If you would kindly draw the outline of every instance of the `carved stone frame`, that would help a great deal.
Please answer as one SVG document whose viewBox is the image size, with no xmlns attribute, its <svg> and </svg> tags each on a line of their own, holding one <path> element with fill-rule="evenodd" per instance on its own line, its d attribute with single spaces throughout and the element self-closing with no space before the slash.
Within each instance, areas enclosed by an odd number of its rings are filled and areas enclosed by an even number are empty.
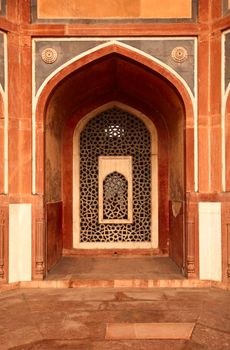
<svg viewBox="0 0 230 350">
<path fill-rule="evenodd" d="M 122 103 L 116 101 L 112 101 L 96 109 L 82 118 L 76 126 L 73 137 L 73 248 L 82 249 L 137 249 L 158 248 L 158 240 L 159 242 L 158 233 L 158 140 L 156 127 L 149 118 L 139 111 Z M 113 242 L 99 243 L 95 242 L 89 243 L 81 243 L 80 240 L 80 135 L 85 126 L 92 118 L 112 107 L 117 107 L 132 114 L 136 117 L 143 121 L 147 129 L 149 130 L 151 139 L 151 242 Z"/>
<path fill-rule="evenodd" d="M 98 166 L 99 174 L 98 173 L 99 181 L 98 185 L 99 195 L 98 201 L 99 207 L 99 223 L 106 223 L 110 224 L 123 223 L 132 223 L 133 219 L 132 202 L 132 156 L 99 156 L 98 162 Z M 107 175 L 115 171 L 116 171 L 123 175 L 126 179 L 128 183 L 128 219 L 105 219 L 103 216 L 103 182 Z"/>
</svg>

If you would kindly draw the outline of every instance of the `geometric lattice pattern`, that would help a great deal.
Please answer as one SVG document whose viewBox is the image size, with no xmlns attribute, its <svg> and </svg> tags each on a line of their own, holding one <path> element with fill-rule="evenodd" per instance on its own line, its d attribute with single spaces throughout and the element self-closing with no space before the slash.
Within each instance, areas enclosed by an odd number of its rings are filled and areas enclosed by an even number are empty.
<svg viewBox="0 0 230 350">
<path fill-rule="evenodd" d="M 128 219 L 128 183 L 125 176 L 115 171 L 111 174 L 107 175 L 103 182 L 103 219 Z"/>
<path fill-rule="evenodd" d="M 80 242 L 151 242 L 151 176 L 151 140 L 149 132 L 143 122 L 131 114 L 118 108 L 113 108 L 101 113 L 90 120 L 80 134 L 80 238 Z M 133 223 L 121 223 L 111 224 L 98 222 L 98 156 L 132 156 L 133 178 L 133 190 L 132 188 L 133 200 L 132 206 L 133 214 Z M 106 206 L 103 210 L 104 215 L 108 217 L 120 215 L 127 215 L 127 210 L 122 214 L 118 205 L 114 205 L 114 213 L 112 213 L 112 205 Z M 103 188 L 108 191 L 110 181 Z"/>
</svg>

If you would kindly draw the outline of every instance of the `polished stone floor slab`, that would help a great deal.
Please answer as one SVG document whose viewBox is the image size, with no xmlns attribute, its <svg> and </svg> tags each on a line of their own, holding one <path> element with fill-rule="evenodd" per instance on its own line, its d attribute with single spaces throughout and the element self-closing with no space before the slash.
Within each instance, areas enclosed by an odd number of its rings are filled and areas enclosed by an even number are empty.
<svg viewBox="0 0 230 350">
<path fill-rule="evenodd" d="M 177 279 L 184 279 L 177 265 L 168 257 L 138 256 L 113 255 L 111 256 L 83 256 L 69 257 L 62 257 L 55 267 L 50 271 L 47 277 L 47 280 L 76 279 L 91 279 L 110 280 L 119 280 L 124 279 L 128 280 L 133 279 L 154 279 L 158 280 Z"/>
<path fill-rule="evenodd" d="M 150 339 L 190 339 L 195 323 L 181 323 L 179 322 L 175 323 L 169 322 L 167 323 L 108 323 L 106 327 L 106 334 L 104 338 L 114 340 L 119 340 L 136 339 L 134 340 L 143 339 L 147 340 Z"/>
</svg>

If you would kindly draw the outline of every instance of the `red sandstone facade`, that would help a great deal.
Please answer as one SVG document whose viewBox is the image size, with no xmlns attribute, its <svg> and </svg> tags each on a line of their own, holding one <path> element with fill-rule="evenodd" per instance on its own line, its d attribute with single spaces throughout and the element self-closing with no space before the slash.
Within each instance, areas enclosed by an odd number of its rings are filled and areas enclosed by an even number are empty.
<svg viewBox="0 0 230 350">
<path fill-rule="evenodd" d="M 8 0 L 1 3 L 0 32 L 1 36 L 0 149 L 0 278 L 3 283 L 26 279 L 41 280 L 63 254 L 73 254 L 79 251 L 73 244 L 73 135 L 78 123 L 88 114 L 114 100 L 145 115 L 156 128 L 158 137 L 158 246 L 151 249 L 154 254 L 168 254 L 188 278 L 219 280 L 229 284 L 230 272 L 230 62 L 230 3 L 224 0 L 204 0 L 183 2 L 185 7 L 178 7 L 177 14 L 169 11 L 156 13 L 156 18 L 146 16 L 146 12 L 154 17 L 154 8 L 128 16 L 126 12 L 121 13 L 118 0 L 115 19 L 108 13 L 96 20 L 93 12 L 87 20 L 76 16 L 71 19 L 63 18 L 61 5 L 56 4 L 55 14 L 45 1 Z M 18 274 L 14 272 L 23 254 L 29 270 L 19 269 Z M 28 247 L 22 247 L 29 236 Z M 89 10 L 82 8 L 82 17 Z M 68 10 L 66 15 L 73 13 L 73 9 Z"/>
</svg>

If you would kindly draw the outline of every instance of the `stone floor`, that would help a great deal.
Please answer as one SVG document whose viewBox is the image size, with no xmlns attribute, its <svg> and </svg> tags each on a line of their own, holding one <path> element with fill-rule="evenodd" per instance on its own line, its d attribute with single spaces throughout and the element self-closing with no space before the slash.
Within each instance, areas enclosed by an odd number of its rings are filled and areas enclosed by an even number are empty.
<svg viewBox="0 0 230 350">
<path fill-rule="evenodd" d="M 157 280 L 174 279 L 184 279 L 177 265 L 168 257 L 163 257 L 119 255 L 113 255 L 101 257 L 101 256 L 83 256 L 71 257 L 62 257 L 56 266 L 52 269 L 48 275 L 47 280 L 55 280 L 70 279 L 74 280 L 79 279 L 98 279 L 102 280 L 131 279 L 153 279 Z"/>
<path fill-rule="evenodd" d="M 165 289 L 161 288 L 135 289 L 109 289 L 105 288 L 67 289 L 21 289 L 0 293 L 0 350 L 7 350 L 122 350 L 225 350 L 230 350 L 230 292 L 219 289 L 210 288 L 198 289 Z M 191 338 L 187 340 L 126 340 L 122 339 L 112 340 L 106 339 L 106 325 L 116 323 L 126 324 L 141 323 L 152 323 L 171 322 L 178 323 L 191 322 L 195 324 Z"/>
</svg>

